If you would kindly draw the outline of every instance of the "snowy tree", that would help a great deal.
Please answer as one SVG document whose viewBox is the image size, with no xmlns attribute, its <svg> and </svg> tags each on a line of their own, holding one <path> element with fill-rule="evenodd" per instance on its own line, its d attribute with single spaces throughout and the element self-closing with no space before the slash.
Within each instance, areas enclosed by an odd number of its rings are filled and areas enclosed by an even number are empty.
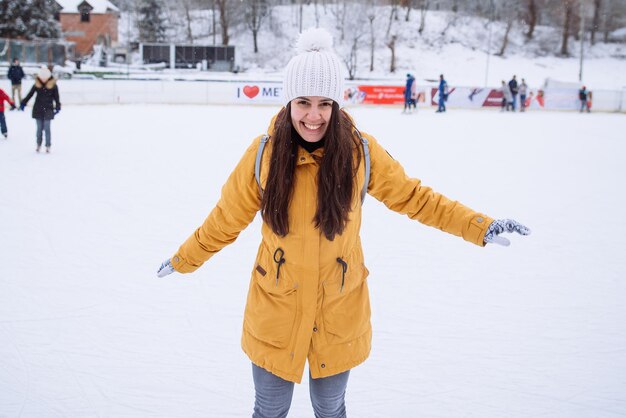
<svg viewBox="0 0 626 418">
<path fill-rule="evenodd" d="M 140 0 L 137 11 L 137 26 L 139 33 L 140 42 L 162 42 L 166 40 L 166 23 L 164 17 L 164 6 L 161 0 Z"/>
<path fill-rule="evenodd" d="M 370 43 L 370 72 L 374 71 L 375 52 L 376 40 L 376 35 L 375 20 L 377 15 L 376 10 L 373 6 L 372 2 L 370 2 L 367 14 L 367 18 L 369 23 L 370 37 L 369 41 Z"/>
<path fill-rule="evenodd" d="M 592 22 L 591 29 L 591 37 L 590 41 L 593 46 L 595 43 L 595 37 L 596 33 L 599 28 L 600 24 L 600 15 L 602 7 L 602 0 L 593 0 L 593 5 L 594 9 Z"/>
<path fill-rule="evenodd" d="M 0 0 L 0 37 L 11 38 L 26 38 L 28 35 L 28 28 L 26 25 L 26 19 L 28 15 L 29 4 L 22 0 Z"/>
<path fill-rule="evenodd" d="M 398 40 L 398 36 L 395 30 L 396 29 L 392 30 L 394 20 L 397 20 L 397 17 L 399 0 L 391 0 L 391 9 L 388 23 L 385 35 L 386 42 L 385 43 L 389 49 L 391 54 L 390 57 L 390 65 L 389 70 L 391 73 L 395 73 L 396 67 L 396 43 Z"/>
<path fill-rule="evenodd" d="M 419 27 L 418 32 L 421 36 L 425 28 L 426 19 L 426 15 L 430 5 L 429 0 L 420 0 L 419 8 L 420 10 L 420 23 Z"/>
<path fill-rule="evenodd" d="M 30 4 L 27 24 L 29 37 L 34 38 L 59 38 L 61 35 L 61 30 L 60 23 L 54 19 L 56 3 L 52 0 L 31 0 Z"/>
<path fill-rule="evenodd" d="M 320 14 L 318 4 L 318 0 L 313 0 L 314 2 L 315 19 L 316 23 L 316 28 L 319 27 L 320 23 Z"/>
<path fill-rule="evenodd" d="M 538 19 L 538 5 L 537 0 L 526 0 L 526 16 L 525 20 L 528 26 L 528 29 L 525 35 L 528 40 L 532 39 L 534 32 Z"/>
<path fill-rule="evenodd" d="M 396 34 L 392 34 L 388 40 L 386 44 L 386 45 L 390 50 L 391 54 L 390 59 L 390 67 L 389 72 L 391 73 L 395 73 L 396 67 L 396 42 L 398 37 Z"/>
<path fill-rule="evenodd" d="M 193 43 L 194 38 L 192 30 L 192 24 L 193 20 L 191 14 L 193 7 L 191 0 L 183 0 L 179 3 L 185 18 L 185 22 L 186 36 L 187 40 L 190 44 L 194 44 Z"/>
<path fill-rule="evenodd" d="M 368 25 L 368 4 L 355 2 L 346 4 L 345 14 L 348 18 L 345 21 L 344 25 L 345 40 L 336 49 L 339 54 L 342 58 L 348 71 L 349 80 L 353 80 L 357 72 L 357 68 L 359 47 L 362 43 L 362 39 L 367 31 Z"/>
<path fill-rule="evenodd" d="M 618 0 L 593 0 L 594 13 L 593 14 L 591 36 L 591 43 L 595 43 L 595 32 L 600 31 L 604 33 L 604 42 L 610 42 L 609 35 L 610 32 L 626 25 L 626 2 Z"/>
<path fill-rule="evenodd" d="M 225 46 L 229 45 L 230 39 L 229 30 L 231 26 L 234 22 L 234 17 L 236 17 L 238 12 L 239 12 L 238 7 L 240 2 L 234 2 L 230 0 L 215 0 L 218 10 L 219 14 L 219 18 L 222 34 L 222 45 Z"/>
<path fill-rule="evenodd" d="M 398 16 L 397 18 L 398 12 L 399 0 L 392 0 L 391 3 L 391 10 L 389 16 L 389 21 L 388 23 L 385 37 L 389 39 L 392 28 L 394 20 L 398 20 Z"/>
<path fill-rule="evenodd" d="M 574 0 L 562 0 L 562 10 L 563 18 L 561 51 L 561 55 L 565 56 L 569 55 L 568 46 L 568 40 L 570 35 L 572 24 L 572 18 L 574 6 Z"/>
<path fill-rule="evenodd" d="M 335 25 L 336 29 L 340 32 L 340 42 L 343 42 L 345 37 L 345 24 L 347 12 L 347 0 L 334 0 L 332 6 L 330 10 L 331 15 L 333 15 L 335 19 Z"/>
<path fill-rule="evenodd" d="M 409 22 L 410 20 L 410 13 L 414 6 L 413 3 L 415 2 L 412 0 L 402 0 L 401 3 L 402 6 L 406 8 L 405 18 L 405 22 Z"/>
<path fill-rule="evenodd" d="M 205 30 L 206 36 L 210 37 L 213 45 L 217 45 L 217 0 L 199 0 L 196 2 L 196 6 L 195 10 L 202 11 L 204 16 L 205 16 L 203 25 L 202 26 Z"/>
<path fill-rule="evenodd" d="M 258 44 L 257 40 L 259 31 L 263 20 L 266 16 L 268 12 L 268 6 L 265 0 L 249 0 L 246 7 L 245 14 L 246 25 L 250 29 L 252 33 L 253 41 L 254 53 L 258 53 Z"/>
<path fill-rule="evenodd" d="M 303 0 L 298 0 L 299 5 L 298 10 L 298 19 L 299 33 L 302 33 L 303 29 Z"/>
<path fill-rule="evenodd" d="M 497 14 L 506 24 L 506 26 L 500 50 L 496 55 L 500 56 L 504 56 L 509 40 L 509 36 L 515 22 L 521 14 L 521 7 L 517 0 L 501 0 L 496 3 Z"/>
</svg>

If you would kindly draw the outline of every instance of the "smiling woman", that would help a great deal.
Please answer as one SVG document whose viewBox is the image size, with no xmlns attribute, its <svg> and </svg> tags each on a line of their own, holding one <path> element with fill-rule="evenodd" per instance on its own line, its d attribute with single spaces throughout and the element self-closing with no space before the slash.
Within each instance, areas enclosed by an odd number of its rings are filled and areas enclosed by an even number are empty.
<svg viewBox="0 0 626 418">
<path fill-rule="evenodd" d="M 291 115 L 292 123 L 297 132 L 305 141 L 312 142 L 319 142 L 325 135 L 333 109 L 333 100 L 328 98 L 313 96 L 308 97 L 301 97 L 294 99 L 291 103 Z"/>
<path fill-rule="evenodd" d="M 255 392 L 254 418 L 287 417 L 295 384 L 300 382 L 308 360 L 310 393 L 315 416 L 346 418 L 345 395 L 350 370 L 365 361 L 370 353 L 372 333 L 368 282 L 360 236 L 362 209 L 361 186 L 390 209 L 425 224 L 458 236 L 478 246 L 497 241 L 499 234 L 505 231 L 527 235 L 530 231 L 519 223 L 509 220 L 494 220 L 438 193 L 406 175 L 402 166 L 390 156 L 374 137 L 358 131 L 351 117 L 341 108 L 343 76 L 339 59 L 331 49 L 332 39 L 324 29 L 312 29 L 302 34 L 298 43 L 298 54 L 288 62 L 283 82 L 284 106 L 272 120 L 266 134 L 255 138 L 223 187 L 220 200 L 205 221 L 159 269 L 158 276 L 162 277 L 174 272 L 190 273 L 235 239 L 261 211 L 263 221 L 261 242 L 252 270 L 245 312 L 241 344 L 252 363 Z M 259 151 L 262 142 L 266 148 L 266 158 Z M 369 146 L 361 148 L 361 141 Z"/>
</svg>

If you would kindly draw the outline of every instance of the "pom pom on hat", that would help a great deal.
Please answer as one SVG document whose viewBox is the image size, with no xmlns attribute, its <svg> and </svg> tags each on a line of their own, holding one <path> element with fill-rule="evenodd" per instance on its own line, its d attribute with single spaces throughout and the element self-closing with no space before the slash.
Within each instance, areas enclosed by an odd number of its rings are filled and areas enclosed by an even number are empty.
<svg viewBox="0 0 626 418">
<path fill-rule="evenodd" d="M 340 59 L 334 52 L 332 48 L 332 36 L 325 29 L 315 28 L 303 32 L 298 39 L 296 46 L 297 55 L 290 60 L 286 68 L 283 81 L 283 95 L 286 103 L 298 97 L 311 96 L 327 97 L 340 104 L 343 96 L 343 73 Z"/>
<path fill-rule="evenodd" d="M 332 47 L 333 42 L 332 37 L 326 30 L 319 28 L 313 28 L 301 33 L 296 45 L 296 50 L 298 54 L 315 51 L 320 52 L 333 52 Z"/>
<path fill-rule="evenodd" d="M 51 76 L 51 73 L 47 66 L 42 66 L 39 70 L 37 74 L 37 76 L 40 80 L 44 82 L 48 80 Z"/>
</svg>

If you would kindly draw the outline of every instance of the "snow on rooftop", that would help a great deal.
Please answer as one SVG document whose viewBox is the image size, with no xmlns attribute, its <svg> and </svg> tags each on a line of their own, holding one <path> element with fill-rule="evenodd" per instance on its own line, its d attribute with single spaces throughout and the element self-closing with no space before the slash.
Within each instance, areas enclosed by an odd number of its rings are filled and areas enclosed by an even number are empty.
<svg viewBox="0 0 626 418">
<path fill-rule="evenodd" d="M 119 12 L 119 9 L 113 4 L 107 0 L 56 0 L 57 3 L 62 7 L 62 11 L 69 13 L 75 12 L 78 13 L 78 7 L 81 3 L 85 2 L 94 8 L 90 13 L 107 13 L 108 11 L 112 11 Z"/>
</svg>

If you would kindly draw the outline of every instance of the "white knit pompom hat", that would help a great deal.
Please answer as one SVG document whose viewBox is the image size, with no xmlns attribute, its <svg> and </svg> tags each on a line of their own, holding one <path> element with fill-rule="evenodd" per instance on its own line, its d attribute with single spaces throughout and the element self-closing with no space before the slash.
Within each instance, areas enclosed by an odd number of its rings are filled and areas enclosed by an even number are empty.
<svg viewBox="0 0 626 418">
<path fill-rule="evenodd" d="M 340 104 L 343 97 L 343 76 L 341 63 L 339 58 L 332 49 L 332 37 L 325 29 L 313 28 L 301 33 L 296 46 L 297 54 L 288 63 L 285 72 L 283 82 L 283 95 L 286 103 L 298 97 L 305 96 L 319 96 L 329 98 Z"/>
<path fill-rule="evenodd" d="M 41 67 L 38 71 L 37 76 L 42 82 L 46 82 L 51 76 L 51 73 L 47 66 L 41 66 Z"/>
</svg>

